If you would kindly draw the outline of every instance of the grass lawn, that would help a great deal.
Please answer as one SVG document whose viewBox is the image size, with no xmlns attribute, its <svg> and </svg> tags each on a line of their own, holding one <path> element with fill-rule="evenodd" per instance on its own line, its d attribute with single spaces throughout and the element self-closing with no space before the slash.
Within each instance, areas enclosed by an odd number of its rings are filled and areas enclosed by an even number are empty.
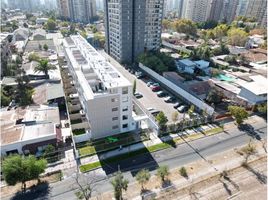
<svg viewBox="0 0 268 200">
<path fill-rule="evenodd" d="M 85 129 L 83 128 L 81 129 L 77 129 L 72 131 L 74 135 L 80 135 L 85 133 Z"/>
<path fill-rule="evenodd" d="M 92 146 L 85 146 L 87 147 L 79 148 L 78 151 L 80 156 L 85 156 L 95 154 L 96 152 L 95 148 Z"/>
<path fill-rule="evenodd" d="M 71 124 L 77 124 L 82 122 L 82 119 L 74 119 L 76 120 L 71 120 Z"/>
<path fill-rule="evenodd" d="M 224 129 L 220 127 L 218 127 L 205 131 L 204 132 L 205 135 L 211 135 L 219 133 L 223 131 L 224 131 Z"/>
</svg>

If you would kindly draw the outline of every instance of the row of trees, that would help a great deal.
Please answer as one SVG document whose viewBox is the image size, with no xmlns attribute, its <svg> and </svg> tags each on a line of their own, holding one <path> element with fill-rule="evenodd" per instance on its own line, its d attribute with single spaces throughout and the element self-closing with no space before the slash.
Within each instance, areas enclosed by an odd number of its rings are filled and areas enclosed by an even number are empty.
<svg viewBox="0 0 268 200">
<path fill-rule="evenodd" d="M 138 58 L 138 62 L 139 62 L 150 68 L 160 74 L 161 74 L 166 71 L 172 71 L 176 70 L 176 67 L 175 62 L 173 58 L 169 56 L 164 53 L 156 52 L 148 52 L 141 54 Z"/>
</svg>

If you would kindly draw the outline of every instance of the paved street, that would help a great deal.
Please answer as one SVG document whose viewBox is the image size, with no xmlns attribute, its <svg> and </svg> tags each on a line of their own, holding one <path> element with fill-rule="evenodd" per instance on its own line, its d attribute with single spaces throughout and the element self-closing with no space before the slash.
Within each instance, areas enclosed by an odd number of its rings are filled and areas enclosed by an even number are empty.
<svg viewBox="0 0 268 200">
<path fill-rule="evenodd" d="M 136 91 L 142 93 L 143 97 L 137 100 L 142 103 L 145 108 L 154 108 L 164 112 L 166 116 L 167 116 L 169 121 L 172 121 L 172 114 L 176 111 L 173 107 L 173 104 L 164 102 L 164 98 L 160 98 L 153 92 L 151 90 L 146 84 L 145 80 L 141 79 L 137 79 L 135 75 L 134 75 L 129 72 L 115 60 L 107 54 L 102 50 L 103 51 L 99 51 L 105 58 L 109 60 L 111 64 L 119 70 L 123 75 L 125 77 L 126 77 L 132 84 L 136 78 L 136 83 L 137 87 Z M 184 115 L 179 113 L 178 118 L 178 119 L 182 119 Z"/>
<path fill-rule="evenodd" d="M 168 165 L 171 169 L 192 162 L 196 160 L 202 159 L 200 155 L 204 158 L 217 153 L 248 143 L 252 136 L 249 136 L 247 133 L 239 131 L 235 126 L 231 125 L 227 129 L 227 131 L 222 133 L 205 138 L 197 140 L 190 142 L 191 147 L 184 143 L 180 145 L 176 148 L 168 149 L 157 152 L 150 154 L 138 156 L 133 158 L 122 161 L 120 161 L 116 164 L 110 165 L 106 165 L 105 167 L 111 170 L 117 170 L 119 164 L 121 170 L 124 171 L 124 176 L 131 182 L 135 181 L 133 176 L 138 169 L 143 168 L 151 168 L 151 173 L 155 173 L 154 168 L 158 165 Z M 50 195 L 50 199 L 60 200 L 71 199 L 75 199 L 74 190 L 76 187 L 72 178 L 68 178 L 64 180 L 51 185 Z M 98 174 L 95 178 L 100 180 L 97 184 L 97 193 L 112 190 L 109 178 L 107 178 L 101 171 L 103 170 L 94 170 L 96 171 L 87 174 Z M 267 135 L 266 123 L 261 123 L 255 122 L 253 125 L 255 130 L 260 137 L 265 139 Z M 198 151 L 199 155 L 195 152 Z"/>
</svg>

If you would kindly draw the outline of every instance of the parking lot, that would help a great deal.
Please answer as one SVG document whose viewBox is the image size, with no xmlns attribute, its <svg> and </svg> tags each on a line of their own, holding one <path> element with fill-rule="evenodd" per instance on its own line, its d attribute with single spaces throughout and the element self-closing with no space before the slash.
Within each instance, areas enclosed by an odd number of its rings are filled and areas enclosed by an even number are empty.
<svg viewBox="0 0 268 200">
<path fill-rule="evenodd" d="M 141 79 L 137 79 L 137 77 L 133 74 L 132 74 L 112 58 L 103 51 L 99 51 L 103 56 L 109 60 L 111 64 L 115 67 L 116 67 L 132 84 L 136 78 L 136 92 L 142 93 L 143 97 L 138 99 L 143 105 L 146 108 L 153 108 L 157 110 L 163 111 L 167 117 L 170 123 L 171 121 L 172 123 L 172 113 L 177 112 L 177 111 L 174 107 L 173 109 L 174 103 L 167 103 L 164 101 L 164 97 L 161 98 L 157 96 L 157 94 L 151 90 L 152 89 L 145 84 L 150 80 L 145 78 Z M 187 114 L 183 114 L 178 112 L 178 120 L 180 120 L 184 117 L 188 117 Z"/>
</svg>

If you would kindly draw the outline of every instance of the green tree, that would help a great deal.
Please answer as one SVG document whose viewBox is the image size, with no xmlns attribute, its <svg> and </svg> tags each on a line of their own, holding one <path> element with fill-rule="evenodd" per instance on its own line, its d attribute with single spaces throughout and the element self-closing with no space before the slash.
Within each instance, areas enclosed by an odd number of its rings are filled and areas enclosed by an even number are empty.
<svg viewBox="0 0 268 200">
<path fill-rule="evenodd" d="M 197 28 L 194 22 L 190 20 L 186 19 L 178 19 L 180 20 L 176 20 L 174 23 L 175 30 L 180 33 L 183 33 L 188 34 L 194 36 L 196 36 L 197 32 Z"/>
<path fill-rule="evenodd" d="M 136 179 L 139 183 L 141 186 L 142 192 L 144 189 L 144 184 L 146 184 L 149 180 L 151 176 L 149 172 L 149 170 L 145 169 L 143 169 L 139 171 L 136 175 Z"/>
<path fill-rule="evenodd" d="M 39 179 L 39 175 L 44 172 L 47 165 L 47 163 L 45 159 L 43 159 L 37 160 L 34 156 L 22 157 L 19 155 L 13 155 L 6 157 L 3 162 L 2 170 L 3 174 L 5 180 L 8 185 L 14 185 L 17 183 L 21 182 L 22 184 L 22 190 L 25 191 L 26 187 L 26 182 L 30 180 L 37 179 Z"/>
<path fill-rule="evenodd" d="M 100 33 L 101 32 L 97 32 L 95 33 L 94 34 L 94 40 L 98 41 L 101 48 L 102 47 L 103 49 L 105 42 L 105 36 Z"/>
<path fill-rule="evenodd" d="M 186 179 L 188 176 L 188 175 L 187 171 L 185 167 L 181 167 L 179 171 L 181 176 L 185 177 Z"/>
<path fill-rule="evenodd" d="M 224 60 L 224 61 L 229 63 L 230 64 L 234 65 L 237 64 L 236 57 L 237 56 L 229 55 L 225 57 Z"/>
<path fill-rule="evenodd" d="M 166 124 L 168 121 L 167 117 L 165 116 L 164 112 L 161 111 L 156 117 L 156 119 L 158 123 L 158 125 L 159 125 L 161 130 L 164 130 L 166 128 Z"/>
<path fill-rule="evenodd" d="M 45 25 L 46 29 L 51 31 L 56 30 L 56 27 L 57 25 L 54 19 L 50 18 L 49 18 Z"/>
<path fill-rule="evenodd" d="M 228 25 L 224 24 L 220 24 L 213 29 L 213 33 L 216 38 L 221 39 L 225 36 L 227 36 L 228 29 L 229 29 Z"/>
<path fill-rule="evenodd" d="M 48 49 L 48 45 L 46 44 L 45 45 L 44 43 L 43 48 L 46 52 Z"/>
<path fill-rule="evenodd" d="M 228 109 L 231 114 L 235 119 L 235 120 L 238 125 L 242 124 L 244 120 L 248 118 L 248 113 L 245 109 L 245 108 L 238 106 L 228 106 Z"/>
<path fill-rule="evenodd" d="M 256 146 L 253 144 L 252 143 L 251 139 L 248 144 L 240 150 L 245 154 L 245 163 L 247 163 L 250 156 L 256 153 Z"/>
<path fill-rule="evenodd" d="M 191 105 L 188 111 L 188 115 L 191 116 L 192 116 L 193 113 L 195 109 L 195 106 L 193 105 Z"/>
<path fill-rule="evenodd" d="M 136 86 L 137 82 L 136 84 L 136 78 L 133 83 L 133 95 L 136 91 Z"/>
<path fill-rule="evenodd" d="M 21 106 L 26 106 L 31 104 L 32 102 L 32 96 L 34 92 L 34 91 L 30 85 L 29 87 L 29 79 L 27 75 L 26 77 L 24 70 L 23 73 L 16 77 L 17 86 L 15 92 L 15 101 Z"/>
<path fill-rule="evenodd" d="M 129 181 L 125 179 L 124 178 L 122 173 L 120 172 L 118 172 L 114 179 L 111 182 L 112 185 L 114 189 L 114 196 L 116 200 L 121 200 L 123 199 L 122 194 L 123 190 L 125 190 L 126 192 L 128 185 Z"/>
<path fill-rule="evenodd" d="M 211 89 L 206 98 L 206 100 L 207 102 L 212 103 L 220 103 L 222 98 L 214 88 L 212 91 Z"/>
<path fill-rule="evenodd" d="M 228 42 L 230 45 L 237 46 L 245 46 L 248 36 L 248 34 L 243 30 L 239 28 L 232 28 L 228 31 L 227 35 L 228 33 Z"/>
<path fill-rule="evenodd" d="M 156 174 L 158 178 L 160 178 L 162 185 L 164 183 L 166 178 L 169 174 L 169 170 L 168 166 L 161 166 L 157 169 L 157 173 Z"/>
<path fill-rule="evenodd" d="M 50 155 L 55 152 L 55 147 L 53 145 L 49 144 L 50 145 L 47 145 L 44 151 L 43 156 L 45 157 Z"/>
<path fill-rule="evenodd" d="M 10 97 L 5 95 L 2 89 L 1 91 L 1 106 L 3 107 L 8 106 L 11 101 L 11 98 Z"/>
<path fill-rule="evenodd" d="M 213 55 L 217 56 L 220 55 L 229 54 L 229 50 L 227 46 L 222 42 L 221 42 L 219 47 L 218 47 L 214 49 L 213 50 Z"/>
<path fill-rule="evenodd" d="M 61 26 L 64 27 L 68 27 L 69 25 L 70 24 L 66 21 L 65 21 L 61 23 Z"/>
<path fill-rule="evenodd" d="M 49 78 L 48 71 L 49 73 L 49 71 L 57 69 L 56 67 L 48 63 L 48 60 L 44 59 L 42 59 L 38 62 L 40 63 L 35 67 L 34 71 L 37 72 L 43 72 L 45 75 L 48 80 Z"/>
<path fill-rule="evenodd" d="M 36 53 L 32 53 L 28 56 L 28 60 L 31 61 L 35 61 L 39 62 L 40 58 Z"/>
<path fill-rule="evenodd" d="M 162 25 L 163 29 L 171 29 L 173 25 L 173 24 L 170 20 L 164 19 L 162 21 Z"/>
<path fill-rule="evenodd" d="M 259 112 L 266 115 L 267 113 L 267 103 L 263 103 L 265 104 L 261 104 L 257 106 L 257 108 L 258 112 Z"/>
</svg>

